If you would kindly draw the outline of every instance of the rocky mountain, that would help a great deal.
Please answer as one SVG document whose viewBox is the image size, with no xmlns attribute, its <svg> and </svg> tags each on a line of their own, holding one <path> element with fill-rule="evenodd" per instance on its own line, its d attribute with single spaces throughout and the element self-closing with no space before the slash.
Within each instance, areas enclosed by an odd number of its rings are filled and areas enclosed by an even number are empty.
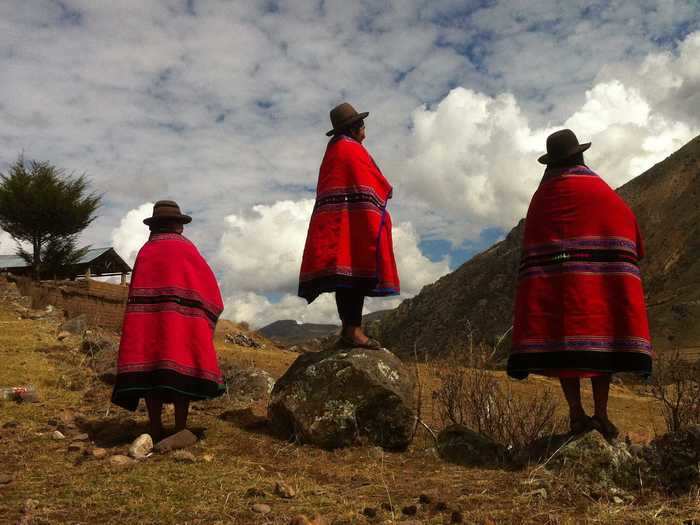
<svg viewBox="0 0 700 525">
<path fill-rule="evenodd" d="M 279 320 L 257 330 L 258 333 L 276 342 L 286 345 L 301 345 L 313 342 L 338 333 L 341 325 L 327 324 L 299 323 L 293 320 Z M 391 310 L 382 310 L 363 315 L 363 324 L 366 328 L 369 326 L 376 327 L 381 321 Z"/>
<path fill-rule="evenodd" d="M 324 338 L 339 331 L 339 325 L 326 324 L 298 323 L 294 320 L 279 320 L 257 330 L 257 332 L 270 339 L 276 342 L 287 345 L 295 345 L 302 344 L 311 340 Z"/>
<path fill-rule="evenodd" d="M 700 135 L 666 159 L 618 189 L 619 193 L 636 213 L 645 241 L 646 257 L 642 264 L 653 341 L 658 351 L 676 348 L 700 358 Z M 423 289 L 419 295 L 404 302 L 383 319 L 379 332 L 382 342 L 401 355 L 413 355 L 414 343 L 421 356 L 429 356 L 465 347 L 471 335 L 473 341 L 494 344 L 511 327 L 513 302 L 524 221 L 521 221 L 502 241 L 472 258 L 456 270 Z M 509 342 L 506 338 L 501 345 L 505 350 Z"/>
</svg>

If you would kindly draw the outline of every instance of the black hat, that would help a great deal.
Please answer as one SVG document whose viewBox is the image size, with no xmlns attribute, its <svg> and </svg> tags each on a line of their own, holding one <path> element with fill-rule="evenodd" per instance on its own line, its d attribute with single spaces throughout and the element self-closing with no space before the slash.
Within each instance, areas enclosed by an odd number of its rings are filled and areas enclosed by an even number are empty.
<svg viewBox="0 0 700 525">
<path fill-rule="evenodd" d="M 190 216 L 182 214 L 178 205 L 175 201 L 167 200 L 160 200 L 155 203 L 152 216 L 143 220 L 144 224 L 149 225 L 163 221 L 174 222 L 178 222 L 184 224 L 190 223 L 192 219 Z"/>
<path fill-rule="evenodd" d="M 358 113 L 352 105 L 346 102 L 344 102 L 334 108 L 330 112 L 330 118 L 333 129 L 326 133 L 327 136 L 331 136 L 350 127 L 355 123 L 366 118 L 369 114 L 369 112 Z"/>
<path fill-rule="evenodd" d="M 543 164 L 555 164 L 586 150 L 591 146 L 591 142 L 579 144 L 577 137 L 571 129 L 564 129 L 551 134 L 547 139 L 546 144 L 547 154 L 540 156 L 538 161 Z"/>
</svg>

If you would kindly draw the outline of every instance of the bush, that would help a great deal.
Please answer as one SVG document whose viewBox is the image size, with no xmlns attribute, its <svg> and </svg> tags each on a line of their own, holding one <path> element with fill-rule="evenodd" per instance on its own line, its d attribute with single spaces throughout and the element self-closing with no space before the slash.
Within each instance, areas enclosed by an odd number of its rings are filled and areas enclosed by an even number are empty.
<svg viewBox="0 0 700 525">
<path fill-rule="evenodd" d="M 532 395 L 521 395 L 515 392 L 510 382 L 498 378 L 495 372 L 489 370 L 489 357 L 493 354 L 481 346 L 475 352 L 472 346 L 466 354 L 453 354 L 444 362 L 435 365 L 435 372 L 441 383 L 440 387 L 433 393 L 434 408 L 443 427 L 456 424 L 465 426 L 513 449 L 522 449 L 538 439 L 561 432 L 565 428 L 563 419 L 557 416 L 557 400 L 555 392 L 549 388 L 542 388 Z"/>
<path fill-rule="evenodd" d="M 698 379 L 698 366 L 683 359 L 679 351 L 675 350 L 671 353 L 659 356 L 656 362 L 651 391 L 653 396 L 661 402 L 663 415 L 669 432 L 675 432 L 685 430 L 693 426 L 700 425 L 700 383 Z"/>
</svg>

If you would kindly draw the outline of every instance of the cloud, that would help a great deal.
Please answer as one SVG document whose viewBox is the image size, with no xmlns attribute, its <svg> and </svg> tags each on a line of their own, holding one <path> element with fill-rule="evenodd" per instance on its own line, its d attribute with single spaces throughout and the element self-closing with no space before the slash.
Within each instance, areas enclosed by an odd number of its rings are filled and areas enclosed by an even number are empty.
<svg viewBox="0 0 700 525">
<path fill-rule="evenodd" d="M 543 167 L 535 160 L 544 151 L 546 136 L 557 129 L 568 127 L 574 130 L 581 141 L 590 141 L 594 144 L 586 154 L 586 160 L 612 187 L 620 186 L 660 161 L 700 133 L 700 118 L 692 108 L 700 87 L 700 74 L 695 66 L 687 66 L 690 57 L 700 52 L 700 33 L 694 33 L 683 42 L 677 55 L 665 54 L 648 56 L 634 71 L 621 71 L 620 79 L 611 77 L 612 71 L 602 72 L 598 82 L 586 91 L 582 106 L 559 122 L 540 127 L 534 126 L 514 95 L 509 93 L 492 96 L 462 87 L 456 88 L 433 107 L 422 106 L 412 113 L 412 133 L 404 162 L 397 161 L 392 170 L 400 176 L 395 184 L 426 209 L 435 210 L 438 217 L 414 211 L 414 222 L 425 235 L 450 239 L 457 245 L 476 237 L 484 228 L 495 225 L 508 230 L 522 217 L 541 176 Z"/>
<path fill-rule="evenodd" d="M 337 323 L 335 303 L 331 295 L 325 294 L 308 306 L 304 300 L 295 296 L 303 250 L 314 200 L 282 201 L 269 205 L 256 205 L 248 214 L 230 215 L 225 220 L 225 230 L 221 237 L 215 265 L 219 270 L 227 309 L 224 315 L 239 321 L 246 321 L 255 326 L 261 326 L 277 319 L 295 319 L 299 321 Z M 410 223 L 401 223 L 394 226 L 393 233 L 395 254 L 402 282 L 402 297 L 411 297 L 420 291 L 421 287 L 434 281 L 449 271 L 447 260 L 433 262 L 423 255 L 418 247 L 419 237 Z M 398 299 L 373 299 L 366 302 L 366 312 L 397 306 Z M 280 299 L 274 302 L 267 297 L 273 295 Z"/>
<path fill-rule="evenodd" d="M 134 209 L 130 210 L 126 214 L 121 220 L 119 226 L 113 230 L 111 236 L 113 248 L 132 268 L 139 250 L 148 239 L 149 235 L 149 229 L 143 222 L 144 219 L 151 216 L 153 208 L 153 203 L 147 202 Z"/>
<path fill-rule="evenodd" d="M 138 216 L 145 203 L 172 197 L 194 218 L 187 232 L 213 264 L 230 299 L 228 308 L 250 308 L 240 315 L 263 317 L 274 311 L 325 319 L 333 317 L 333 303 L 305 308 L 293 295 L 310 202 L 325 144 L 329 109 L 344 99 L 369 112 L 366 145 L 396 189 L 392 206 L 399 252 L 404 238 L 409 249 L 402 276 L 408 294 L 444 270 L 428 263 L 417 244 L 427 239 L 451 240 L 457 253 L 489 227 L 510 228 L 522 215 L 542 173 L 536 160 L 550 131 L 568 124 L 593 145 L 586 160 L 615 186 L 671 153 L 700 130 L 700 31 L 700 10 L 690 1 L 595 2 L 550 0 L 473 2 L 416 0 L 295 2 L 169 2 L 93 2 L 86 0 L 11 0 L 0 3 L 0 70 L 6 72 L 0 94 L 0 118 L 0 138 L 9 157 L 0 159 L 1 172 L 23 151 L 27 159 L 47 160 L 69 171 L 88 174 L 95 190 L 105 195 L 101 215 L 84 233 L 81 244 L 104 245 L 109 238 L 130 261 L 147 234 Z M 114 32 L 114 20 L 124 21 Z"/>
</svg>

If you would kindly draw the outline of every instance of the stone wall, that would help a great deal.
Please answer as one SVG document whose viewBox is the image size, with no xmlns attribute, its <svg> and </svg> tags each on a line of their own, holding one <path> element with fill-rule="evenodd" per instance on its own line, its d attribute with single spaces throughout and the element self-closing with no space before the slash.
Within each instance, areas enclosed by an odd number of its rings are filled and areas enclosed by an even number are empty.
<svg viewBox="0 0 700 525">
<path fill-rule="evenodd" d="M 31 298 L 31 307 L 35 309 L 45 308 L 49 304 L 64 310 L 67 318 L 71 318 L 82 314 L 86 315 L 89 325 L 115 330 L 121 329 L 122 322 L 128 293 L 128 286 L 101 282 L 89 279 L 74 281 L 51 281 L 35 282 L 27 278 L 19 277 L 11 277 L 22 294 Z"/>
</svg>

